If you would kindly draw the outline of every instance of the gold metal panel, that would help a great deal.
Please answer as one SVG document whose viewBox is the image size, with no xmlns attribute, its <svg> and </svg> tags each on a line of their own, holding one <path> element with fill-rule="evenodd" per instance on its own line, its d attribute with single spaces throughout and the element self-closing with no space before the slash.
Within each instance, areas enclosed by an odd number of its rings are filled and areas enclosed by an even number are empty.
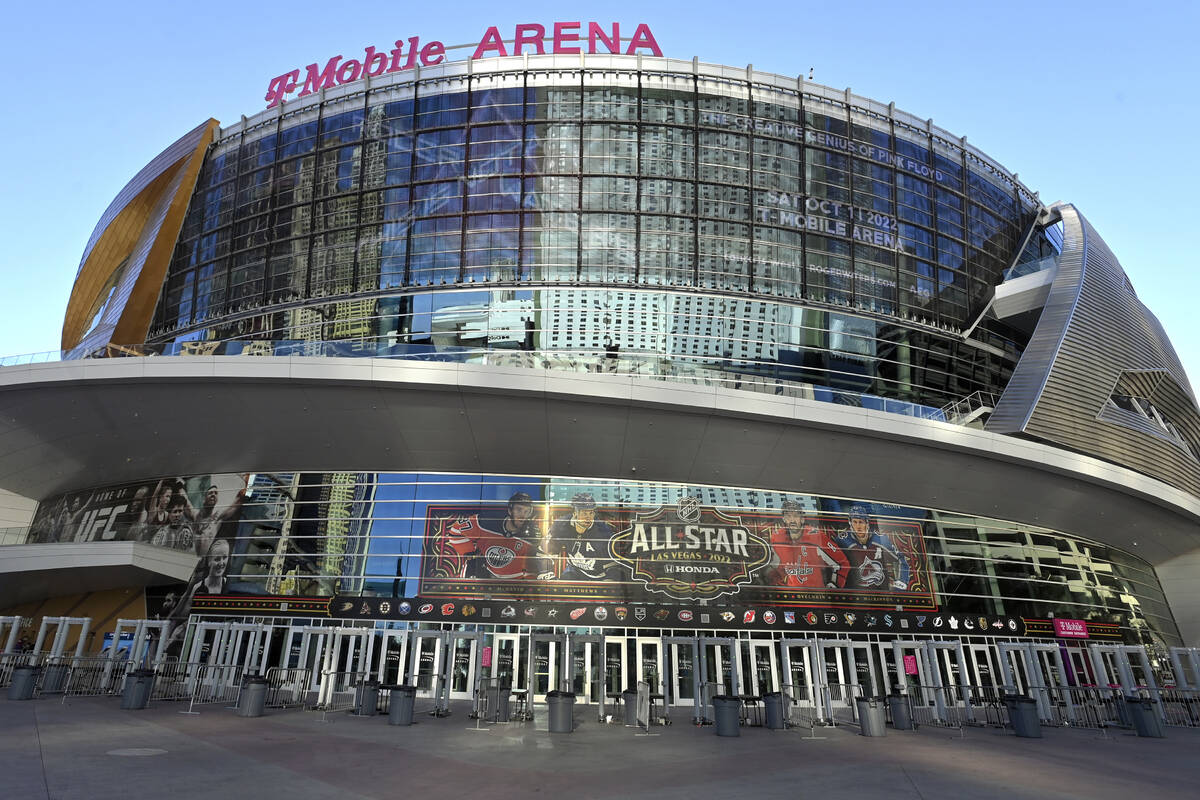
<svg viewBox="0 0 1200 800">
<path fill-rule="evenodd" d="M 205 154 L 219 127 L 216 119 L 208 119 L 194 146 L 164 166 L 139 190 L 131 186 L 137 192 L 116 214 L 94 241 L 79 270 L 65 313 L 61 342 L 62 349 L 68 350 L 78 345 L 88 331 L 92 311 L 115 269 L 130 256 L 148 228 L 157 224 L 158 229 L 145 257 L 138 266 L 138 275 L 111 338 L 116 343 L 140 343 L 144 340 Z M 135 181 L 148 179 L 140 174 Z"/>
</svg>

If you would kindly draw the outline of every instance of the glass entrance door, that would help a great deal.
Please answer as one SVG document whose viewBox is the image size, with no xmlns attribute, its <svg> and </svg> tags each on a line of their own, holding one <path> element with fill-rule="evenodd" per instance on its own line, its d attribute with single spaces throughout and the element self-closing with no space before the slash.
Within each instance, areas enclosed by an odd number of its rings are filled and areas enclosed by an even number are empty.
<svg viewBox="0 0 1200 800">
<path fill-rule="evenodd" d="M 1017 694 L 1026 694 L 1030 685 L 1026 669 L 1025 650 L 1015 648 L 1001 653 L 1001 658 L 1006 658 L 1013 681 L 1013 688 Z"/>
<path fill-rule="evenodd" d="M 417 697 L 430 698 L 434 697 L 442 667 L 442 638 L 440 633 L 417 631 L 414 636 L 410 673 L 413 684 L 417 687 Z"/>
<path fill-rule="evenodd" d="M 788 693 L 790 703 L 801 707 L 811 707 L 815 705 L 815 693 L 811 643 L 807 640 L 799 641 L 792 639 L 783 641 L 781 645 L 787 666 L 784 691 Z"/>
<path fill-rule="evenodd" d="M 750 640 L 739 643 L 745 654 L 742 682 L 744 693 L 754 696 L 761 696 L 766 693 L 779 691 L 778 663 L 774 642 L 767 640 Z"/>
<path fill-rule="evenodd" d="M 408 640 L 408 632 L 388 632 L 382 639 L 379 678 L 384 685 L 390 685 L 405 684 L 404 674 L 407 666 Z"/>
<path fill-rule="evenodd" d="M 602 662 L 601 653 L 602 642 L 591 638 L 583 639 L 572 636 L 570 642 L 569 668 L 570 672 L 570 689 L 576 696 L 576 703 L 598 703 L 597 693 L 604 689 L 600 679 Z"/>
<path fill-rule="evenodd" d="M 661 667 L 663 662 L 662 653 L 662 638 L 637 637 L 636 642 L 636 675 L 639 682 L 643 681 L 649 684 L 651 694 L 662 694 Z"/>
<path fill-rule="evenodd" d="M 468 637 L 458 636 L 450 634 L 451 669 L 450 678 L 450 699 L 473 699 L 475 687 L 478 639 L 476 634 L 472 634 Z"/>
<path fill-rule="evenodd" d="M 877 646 L 873 644 L 859 643 L 853 646 L 854 668 L 854 679 L 861 688 L 861 695 L 866 696 L 879 696 L 887 693 L 888 689 L 886 678 L 882 668 Z"/>
<path fill-rule="evenodd" d="M 705 666 L 706 681 L 715 685 L 714 695 L 736 695 L 738 690 L 735 684 L 736 669 L 730 658 L 730 645 L 725 642 L 718 642 L 701 638 L 701 651 Z"/>
<path fill-rule="evenodd" d="M 988 700 L 997 700 L 999 696 L 1000 674 L 997 668 L 995 659 L 996 655 L 994 648 L 986 644 L 968 644 L 966 648 L 966 655 L 974 686 L 978 688 L 981 697 Z"/>
<path fill-rule="evenodd" d="M 550 691 L 559 690 L 559 660 L 561 656 L 562 642 L 557 638 L 534 636 L 531 639 L 533 690 L 534 702 L 544 702 L 546 694 Z"/>
<path fill-rule="evenodd" d="M 695 702 L 696 683 L 699 679 L 697 665 L 693 663 L 695 648 L 691 642 L 671 642 L 667 651 L 670 679 L 668 686 L 671 704 L 682 706 L 693 706 Z"/>
<path fill-rule="evenodd" d="M 1065 656 L 1064 660 L 1068 670 L 1068 676 L 1073 686 L 1090 686 L 1096 683 L 1092 665 L 1085 650 L 1079 647 L 1067 645 L 1065 649 Z"/>
<path fill-rule="evenodd" d="M 486 677 L 499 679 L 501 685 L 513 689 L 524 688 L 524 674 L 523 669 L 524 661 L 522 650 L 523 638 L 518 634 L 496 633 L 492 638 L 491 666 L 486 668 L 490 670 Z"/>
<path fill-rule="evenodd" d="M 606 637 L 604 641 L 604 662 L 606 693 L 610 695 L 620 695 L 625 689 L 629 688 L 625 666 L 625 653 L 626 641 L 625 637 Z M 619 701 L 619 697 L 614 699 Z"/>
</svg>

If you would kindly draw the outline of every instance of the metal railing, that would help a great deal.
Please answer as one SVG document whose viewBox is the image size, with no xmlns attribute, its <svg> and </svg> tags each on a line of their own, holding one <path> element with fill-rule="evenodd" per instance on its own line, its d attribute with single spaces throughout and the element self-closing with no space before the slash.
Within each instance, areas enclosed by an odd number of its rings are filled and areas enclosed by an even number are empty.
<svg viewBox="0 0 1200 800">
<path fill-rule="evenodd" d="M 11 684 L 13 670 L 18 666 L 35 665 L 38 663 L 38 654 L 27 652 L 21 652 L 17 653 L 12 653 L 0 654 L 0 688 L 6 687 Z"/>
<path fill-rule="evenodd" d="M 159 664 L 155 669 L 155 676 L 150 696 L 150 700 L 169 701 L 190 701 L 193 689 L 194 678 L 206 664 L 199 662 L 186 662 L 170 661 Z"/>
<path fill-rule="evenodd" d="M 969 710 L 965 702 L 971 687 L 909 684 L 907 693 L 903 694 L 912 721 L 918 727 L 924 725 L 960 729 L 969 721 Z M 891 703 L 888 702 L 888 717 L 891 718 Z M 972 691 L 969 696 L 973 699 L 975 695 Z"/>
<path fill-rule="evenodd" d="M 856 699 L 863 695 L 863 688 L 857 684 L 830 683 L 826 686 L 822 687 L 820 693 L 824 695 L 822 706 L 829 724 L 835 727 L 839 724 L 858 724 Z"/>
<path fill-rule="evenodd" d="M 311 705 L 314 700 L 314 692 L 311 688 L 312 672 L 310 668 L 295 668 L 273 667 L 268 669 L 265 675 L 268 685 L 265 706 L 272 708 L 284 708 Z"/>
<path fill-rule="evenodd" d="M 1183 689 L 1172 687 L 1162 687 L 1154 689 L 1139 686 L 1131 695 L 1155 702 L 1160 718 L 1165 725 L 1175 727 L 1200 727 L 1200 689 Z"/>
<path fill-rule="evenodd" d="M 234 707 L 238 700 L 243 683 L 244 668 L 239 665 L 202 665 L 189 675 L 188 681 L 191 687 L 188 711 L 183 713 L 195 714 L 195 706 L 221 703 Z"/>
<path fill-rule="evenodd" d="M 824 718 L 821 707 L 807 684 L 784 684 L 781 689 L 783 701 L 783 715 L 785 727 L 798 729 L 809 732 L 810 737 L 816 738 L 816 728 L 824 724 Z"/>
<path fill-rule="evenodd" d="M 708 385 L 873 409 L 906 416 L 946 421 L 944 409 L 867 393 L 836 389 L 806 380 L 791 365 L 747 359 L 669 357 L 663 354 L 615 354 L 602 350 L 493 350 L 471 347 L 392 343 L 385 340 L 314 341 L 275 339 L 258 339 L 122 345 L 109 345 L 85 356 L 91 358 L 170 356 L 295 357 L 383 358 L 402 361 L 450 363 L 608 374 L 698 385 Z M 2 357 L 0 367 L 61 361 L 61 351 Z M 835 382 L 841 375 L 832 374 L 829 382 Z"/>
<path fill-rule="evenodd" d="M 356 704 L 357 687 L 367 678 L 367 671 L 339 671 L 335 672 L 321 672 L 321 683 L 316 703 L 311 710 L 322 712 L 322 721 L 326 721 L 329 714 L 352 710 Z"/>
<path fill-rule="evenodd" d="M 124 679 L 133 662 L 126 660 L 114 660 L 107 657 L 82 657 L 67 659 L 69 671 L 64 685 L 62 702 L 65 704 L 68 697 L 117 695 L 122 691 Z"/>
<path fill-rule="evenodd" d="M 701 702 L 702 706 L 700 715 L 702 724 L 713 724 L 715 721 L 715 714 L 713 698 L 720 695 L 722 691 L 722 685 L 715 682 L 704 682 L 701 687 Z"/>
</svg>

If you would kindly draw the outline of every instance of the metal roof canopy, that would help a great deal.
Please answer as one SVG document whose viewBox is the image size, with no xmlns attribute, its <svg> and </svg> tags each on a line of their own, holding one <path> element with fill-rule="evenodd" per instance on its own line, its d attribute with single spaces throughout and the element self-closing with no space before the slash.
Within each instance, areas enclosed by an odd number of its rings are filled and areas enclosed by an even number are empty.
<svg viewBox="0 0 1200 800">
<path fill-rule="evenodd" d="M 1155 564 L 1200 547 L 1200 501 L 1190 494 L 1111 463 L 1019 438 L 928 420 L 796 398 L 603 374 L 353 358 L 180 356 L 73 361 L 0 368 L 0 487 L 38 500 L 65 491 L 176 475 L 257 471 L 422 471 L 574 476 L 704 484 L 855 498 L 989 517 L 1067 532 L 1130 551 Z"/>
</svg>

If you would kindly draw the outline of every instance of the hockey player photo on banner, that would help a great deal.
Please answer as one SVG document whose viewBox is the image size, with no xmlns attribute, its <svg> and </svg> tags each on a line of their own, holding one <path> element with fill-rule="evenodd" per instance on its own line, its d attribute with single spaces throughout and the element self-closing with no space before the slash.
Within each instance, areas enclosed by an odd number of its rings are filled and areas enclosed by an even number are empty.
<svg viewBox="0 0 1200 800">
<path fill-rule="evenodd" d="M 420 594 L 433 597 L 480 599 L 485 597 L 636 602 L 702 602 L 814 606 L 934 608 L 920 520 L 893 513 L 885 517 L 863 503 L 844 510 L 820 510 L 816 497 L 785 500 L 778 511 L 715 508 L 687 495 L 671 505 L 605 507 L 588 491 L 575 492 L 566 505 L 538 500 L 525 490 L 513 492 L 506 503 L 430 504 L 426 509 Z"/>
</svg>

